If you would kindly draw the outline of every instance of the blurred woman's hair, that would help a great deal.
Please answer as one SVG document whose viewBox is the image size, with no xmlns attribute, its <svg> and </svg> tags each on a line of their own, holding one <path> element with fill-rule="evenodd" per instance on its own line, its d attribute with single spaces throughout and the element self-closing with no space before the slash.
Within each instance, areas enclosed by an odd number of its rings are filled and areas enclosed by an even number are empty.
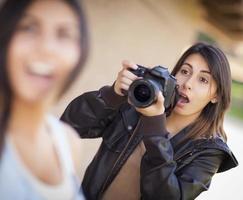
<svg viewBox="0 0 243 200">
<path fill-rule="evenodd" d="M 6 61 L 8 49 L 11 40 L 16 30 L 18 24 L 27 9 L 35 0 L 7 0 L 2 3 L 0 10 L 0 154 L 3 147 L 4 136 L 10 115 L 11 111 L 12 97 L 12 91 L 9 80 L 7 70 L 7 65 Z M 79 0 L 61 0 L 72 8 L 77 15 L 79 19 L 80 33 L 80 49 L 81 54 L 77 65 L 71 73 L 65 84 L 61 91 L 60 96 L 66 91 L 77 76 L 79 72 L 83 66 L 87 58 L 88 52 L 88 32 L 87 28 L 86 21 L 82 7 Z"/>
<path fill-rule="evenodd" d="M 216 91 L 217 99 L 216 103 L 209 102 L 204 108 L 198 118 L 190 125 L 190 129 L 187 138 L 209 138 L 214 137 L 215 133 L 219 135 L 226 141 L 227 137 L 223 127 L 223 123 L 225 114 L 230 105 L 231 99 L 231 73 L 229 63 L 224 53 L 218 48 L 212 45 L 204 43 L 197 43 L 186 50 L 176 64 L 172 71 L 172 75 L 176 75 L 182 66 L 184 62 L 190 55 L 194 54 L 198 54 L 202 56 L 208 65 L 211 74 L 216 83 L 217 90 Z"/>
</svg>

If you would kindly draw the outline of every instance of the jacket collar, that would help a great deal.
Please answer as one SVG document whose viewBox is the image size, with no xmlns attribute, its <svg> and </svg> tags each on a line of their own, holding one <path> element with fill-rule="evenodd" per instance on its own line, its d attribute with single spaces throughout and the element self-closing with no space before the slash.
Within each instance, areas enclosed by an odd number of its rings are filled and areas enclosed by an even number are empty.
<svg viewBox="0 0 243 200">
<path fill-rule="evenodd" d="M 218 172 L 223 172 L 228 170 L 238 165 L 238 163 L 234 155 L 228 146 L 223 140 L 223 139 L 218 136 L 216 138 L 204 139 L 199 139 L 195 140 L 189 139 L 182 142 L 179 142 L 184 138 L 185 138 L 188 132 L 189 126 L 182 130 L 177 134 L 173 137 L 171 139 L 171 143 L 175 152 L 184 152 L 185 150 L 189 150 L 194 151 L 206 149 L 215 149 L 223 151 L 225 154 L 225 158 L 220 167 L 219 168 Z"/>
</svg>

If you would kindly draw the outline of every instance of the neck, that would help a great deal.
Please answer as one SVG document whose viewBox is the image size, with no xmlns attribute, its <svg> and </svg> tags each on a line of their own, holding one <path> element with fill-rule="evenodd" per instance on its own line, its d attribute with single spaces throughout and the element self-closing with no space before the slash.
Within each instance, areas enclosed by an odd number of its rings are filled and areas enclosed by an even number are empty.
<svg viewBox="0 0 243 200">
<path fill-rule="evenodd" d="M 172 112 L 170 116 L 167 118 L 166 123 L 167 130 L 173 135 L 175 135 L 190 124 L 198 117 L 200 113 L 196 113 L 192 115 L 181 115 L 174 112 Z"/>
<path fill-rule="evenodd" d="M 42 131 L 45 126 L 45 121 L 44 123 L 47 107 L 46 105 L 34 104 L 30 104 L 29 102 L 19 101 L 14 101 L 12 105 L 11 115 L 10 118 L 8 126 L 8 132 L 13 135 L 17 135 L 21 137 L 27 136 L 28 137 L 35 137 L 35 135 L 41 131 Z"/>
</svg>

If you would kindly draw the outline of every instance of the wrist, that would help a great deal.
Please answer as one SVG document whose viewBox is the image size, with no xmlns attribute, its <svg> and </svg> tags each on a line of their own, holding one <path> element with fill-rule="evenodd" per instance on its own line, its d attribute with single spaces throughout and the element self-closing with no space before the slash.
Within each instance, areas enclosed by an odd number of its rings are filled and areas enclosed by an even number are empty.
<svg viewBox="0 0 243 200">
<path fill-rule="evenodd" d="M 151 116 L 147 116 L 141 115 L 140 120 L 139 128 L 138 131 L 142 133 L 144 136 L 157 135 L 167 135 L 166 124 L 166 119 L 165 114 L 160 114 L 162 115 Z"/>
<path fill-rule="evenodd" d="M 151 107 L 141 108 L 137 108 L 136 106 L 136 110 L 140 113 L 145 117 L 155 117 L 161 115 L 165 114 L 164 113 L 164 107 L 160 108 L 156 107 Z"/>
</svg>

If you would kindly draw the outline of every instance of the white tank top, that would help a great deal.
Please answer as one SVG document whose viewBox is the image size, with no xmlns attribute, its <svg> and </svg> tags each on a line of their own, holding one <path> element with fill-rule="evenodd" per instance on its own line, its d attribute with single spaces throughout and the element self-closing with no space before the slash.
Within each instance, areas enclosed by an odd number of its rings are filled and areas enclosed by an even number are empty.
<svg viewBox="0 0 243 200">
<path fill-rule="evenodd" d="M 43 182 L 33 175 L 29 170 L 24 164 L 18 155 L 13 144 L 12 145 L 11 141 L 9 137 L 6 138 L 6 144 L 7 148 L 12 152 L 11 155 L 15 161 L 15 166 L 12 166 L 13 170 L 17 170 L 21 176 L 25 178 L 25 179 L 35 192 L 41 196 L 40 200 L 41 199 L 48 200 L 67 200 L 80 199 L 84 199 L 82 195 L 78 193 L 79 187 L 75 173 L 73 162 L 71 155 L 70 147 L 66 133 L 58 119 L 55 118 L 48 115 L 47 120 L 48 124 L 51 129 L 51 136 L 53 141 L 54 147 L 57 153 L 62 173 L 62 182 L 57 185 L 50 185 Z M 15 190 L 14 188 L 16 185 L 11 189 L 13 193 Z M 18 199 L 22 199 L 19 195 Z M 31 194 L 34 192 L 32 191 L 29 193 Z M 28 191 L 28 187 L 27 185 L 26 188 Z M 0 177 L 1 179 L 1 172 Z"/>
</svg>

